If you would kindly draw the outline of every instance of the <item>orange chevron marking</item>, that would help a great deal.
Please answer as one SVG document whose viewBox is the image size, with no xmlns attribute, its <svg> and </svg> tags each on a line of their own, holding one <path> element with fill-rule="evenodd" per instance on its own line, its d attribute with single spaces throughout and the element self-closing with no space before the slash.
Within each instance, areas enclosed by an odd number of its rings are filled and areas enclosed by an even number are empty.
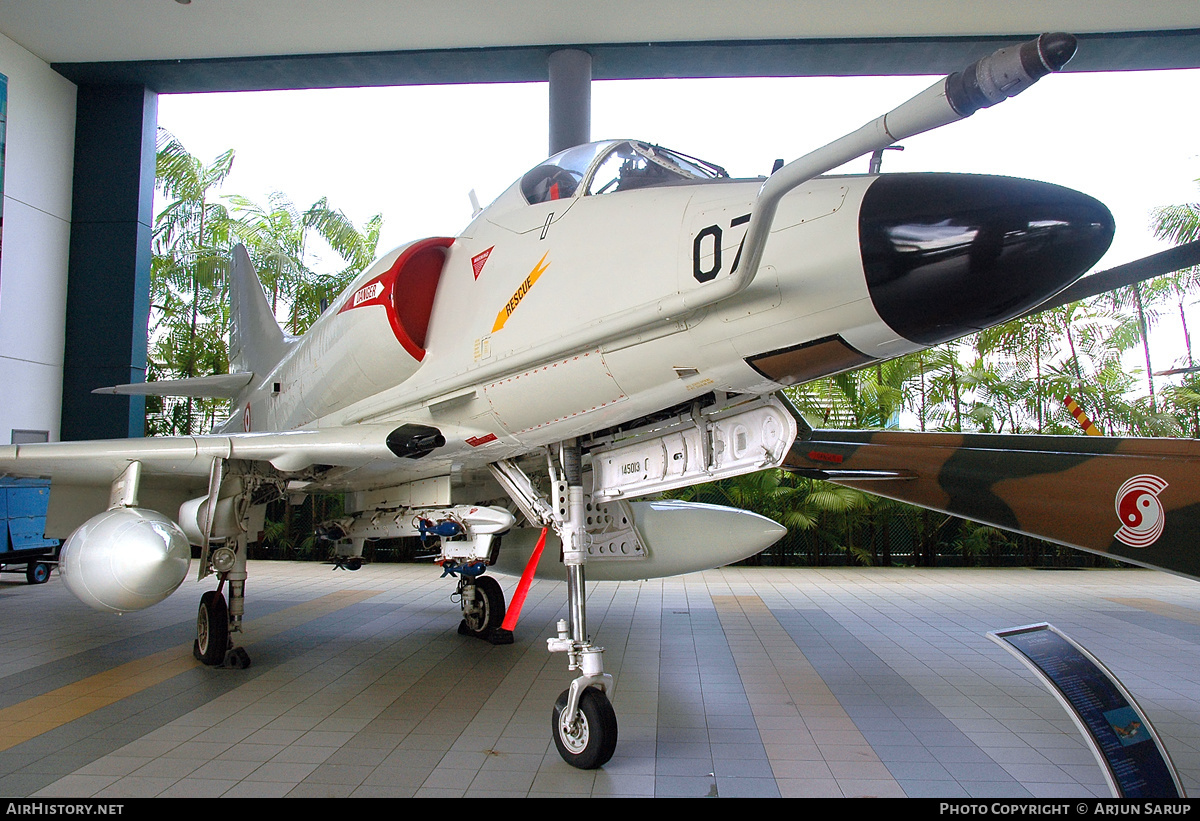
<svg viewBox="0 0 1200 821">
<path fill-rule="evenodd" d="M 510 299 L 497 315 L 492 331 L 495 332 L 503 328 L 508 319 L 515 311 L 521 302 L 549 265 L 546 259 L 548 255 L 548 250 L 516 290 Z"/>
</svg>

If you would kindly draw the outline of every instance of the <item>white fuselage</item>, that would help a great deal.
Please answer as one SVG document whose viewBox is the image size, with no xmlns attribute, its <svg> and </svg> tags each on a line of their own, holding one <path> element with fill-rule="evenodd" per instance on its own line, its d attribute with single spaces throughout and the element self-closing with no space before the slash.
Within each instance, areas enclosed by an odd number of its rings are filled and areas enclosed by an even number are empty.
<svg viewBox="0 0 1200 821">
<path fill-rule="evenodd" d="M 702 293 L 733 268 L 760 180 L 684 184 L 528 204 L 515 184 L 482 213 L 449 246 L 430 315 L 424 357 L 419 362 L 393 334 L 384 304 L 366 304 L 378 289 L 369 286 L 404 250 L 390 252 L 347 288 L 274 371 L 238 400 L 230 425 L 275 430 L 403 421 L 459 430 L 465 444 L 422 460 L 430 475 L 445 472 L 447 460 L 480 464 L 641 417 L 713 391 L 762 394 L 782 387 L 748 365 L 745 358 L 835 335 L 873 359 L 895 356 L 918 348 L 892 331 L 877 315 L 864 280 L 858 237 L 859 203 L 875 176 L 815 179 L 783 199 L 757 276 L 747 290 L 713 307 L 667 315 L 658 306 Z M 387 465 L 361 471 L 361 486 L 386 484 Z M 652 319 L 632 332 L 613 329 L 637 311 Z"/>
</svg>

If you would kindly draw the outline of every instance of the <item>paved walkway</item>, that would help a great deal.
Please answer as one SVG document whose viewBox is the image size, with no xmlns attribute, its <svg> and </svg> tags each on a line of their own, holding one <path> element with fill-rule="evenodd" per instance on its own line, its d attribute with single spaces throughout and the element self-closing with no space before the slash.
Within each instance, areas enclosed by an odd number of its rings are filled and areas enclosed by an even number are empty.
<svg viewBox="0 0 1200 821">
<path fill-rule="evenodd" d="M 579 772 L 562 763 L 549 737 L 551 704 L 570 679 L 563 656 L 547 654 L 544 641 L 565 611 L 565 586 L 541 581 L 532 587 L 514 646 L 496 647 L 458 636 L 452 585 L 428 565 L 368 565 L 355 574 L 316 564 L 251 562 L 245 643 L 254 663 L 247 671 L 205 668 L 190 657 L 195 611 L 204 584 L 189 582 L 166 602 L 145 612 L 116 617 L 93 613 L 70 597 L 56 575 L 46 586 L 26 586 L 20 574 L 0 579 L 0 797 L 279 796 L 785 796 L 1082 797 L 1107 795 L 1098 766 L 1062 707 L 1024 667 L 985 636 L 987 631 L 1047 620 L 1092 651 L 1123 680 L 1163 736 L 1190 794 L 1200 792 L 1200 583 L 1146 571 L 724 569 L 672 579 L 590 585 L 589 624 L 616 679 L 613 698 L 621 729 L 615 758 L 599 772 Z"/>
</svg>

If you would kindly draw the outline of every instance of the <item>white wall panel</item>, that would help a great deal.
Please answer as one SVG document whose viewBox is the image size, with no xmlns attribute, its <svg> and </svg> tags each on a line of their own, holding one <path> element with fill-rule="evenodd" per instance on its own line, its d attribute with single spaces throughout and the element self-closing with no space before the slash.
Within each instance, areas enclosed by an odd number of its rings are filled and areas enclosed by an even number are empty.
<svg viewBox="0 0 1200 821">
<path fill-rule="evenodd" d="M 75 86 L 52 70 L 48 64 L 0 34 L 0 72 L 8 78 L 8 117 L 5 154 L 2 250 L 0 254 L 0 443 L 8 444 L 13 429 L 49 430 L 51 439 L 58 439 L 64 342 L 64 319 L 69 243 L 75 119 Z"/>
</svg>

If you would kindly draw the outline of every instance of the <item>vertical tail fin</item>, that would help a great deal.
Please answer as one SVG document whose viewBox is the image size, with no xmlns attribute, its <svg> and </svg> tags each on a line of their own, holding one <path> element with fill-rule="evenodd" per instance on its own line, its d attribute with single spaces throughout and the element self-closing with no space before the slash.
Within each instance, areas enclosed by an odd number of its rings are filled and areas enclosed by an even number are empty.
<svg viewBox="0 0 1200 821">
<path fill-rule="evenodd" d="M 251 372 L 264 377 L 285 355 L 292 340 L 284 334 L 273 314 L 248 253 L 244 246 L 239 244 L 234 250 L 231 272 L 231 293 L 230 372 Z"/>
</svg>

